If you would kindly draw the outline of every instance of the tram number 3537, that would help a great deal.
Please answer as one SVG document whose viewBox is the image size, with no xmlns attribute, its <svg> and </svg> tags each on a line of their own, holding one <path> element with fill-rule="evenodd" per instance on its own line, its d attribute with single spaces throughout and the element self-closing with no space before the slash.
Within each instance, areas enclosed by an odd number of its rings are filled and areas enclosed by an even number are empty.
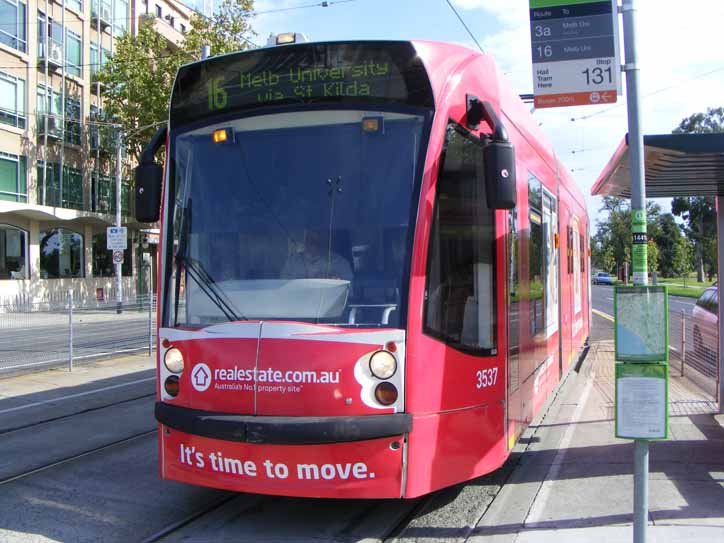
<svg viewBox="0 0 724 543">
<path fill-rule="evenodd" d="M 498 372 L 498 368 L 489 368 L 491 369 L 479 370 L 476 373 L 476 388 L 481 389 L 495 385 L 497 381 Z"/>
</svg>

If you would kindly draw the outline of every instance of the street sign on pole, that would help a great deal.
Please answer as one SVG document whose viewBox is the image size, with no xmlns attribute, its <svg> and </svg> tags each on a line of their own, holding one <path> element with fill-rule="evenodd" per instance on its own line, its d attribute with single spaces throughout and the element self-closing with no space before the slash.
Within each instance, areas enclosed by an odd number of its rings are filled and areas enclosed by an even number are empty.
<svg viewBox="0 0 724 543">
<path fill-rule="evenodd" d="M 114 250 L 113 253 L 113 260 L 114 264 L 121 264 L 123 263 L 123 259 L 124 253 L 122 250 Z"/>
<path fill-rule="evenodd" d="M 621 93 L 620 60 L 618 37 L 618 13 L 616 0 L 530 0 L 530 23 L 533 69 L 534 107 L 542 108 L 615 103 Z"/>
<path fill-rule="evenodd" d="M 114 251 L 122 251 L 127 249 L 127 227 L 107 227 L 107 250 Z"/>
</svg>

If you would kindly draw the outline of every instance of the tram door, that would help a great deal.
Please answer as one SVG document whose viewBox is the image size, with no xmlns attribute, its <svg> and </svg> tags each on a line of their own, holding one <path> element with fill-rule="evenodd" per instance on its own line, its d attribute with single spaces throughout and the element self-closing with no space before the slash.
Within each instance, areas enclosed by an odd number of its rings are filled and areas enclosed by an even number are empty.
<svg viewBox="0 0 724 543">
<path fill-rule="evenodd" d="M 517 436 L 522 429 L 522 420 L 520 390 L 520 337 L 521 324 L 520 311 L 520 278 L 519 231 L 517 207 L 508 212 L 508 224 L 506 242 L 507 307 L 508 313 L 507 323 L 508 327 L 507 332 L 508 343 L 507 356 L 507 396 L 506 423 L 508 448 L 512 449 L 516 441 Z"/>
</svg>

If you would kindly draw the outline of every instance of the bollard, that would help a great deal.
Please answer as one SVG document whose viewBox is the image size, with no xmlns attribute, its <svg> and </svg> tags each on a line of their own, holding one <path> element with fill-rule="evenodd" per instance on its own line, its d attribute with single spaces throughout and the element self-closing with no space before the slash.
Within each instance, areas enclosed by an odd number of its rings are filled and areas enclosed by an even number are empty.
<svg viewBox="0 0 724 543">
<path fill-rule="evenodd" d="M 72 372 L 73 368 L 73 293 L 72 288 L 67 291 L 68 309 L 69 345 L 68 368 L 69 372 Z"/>
<path fill-rule="evenodd" d="M 682 308 L 681 313 L 681 343 L 680 360 L 681 358 L 680 376 L 683 377 L 684 375 L 684 369 L 685 361 L 686 353 L 685 355 L 686 339 L 686 324 L 685 326 L 686 312 Z"/>
</svg>

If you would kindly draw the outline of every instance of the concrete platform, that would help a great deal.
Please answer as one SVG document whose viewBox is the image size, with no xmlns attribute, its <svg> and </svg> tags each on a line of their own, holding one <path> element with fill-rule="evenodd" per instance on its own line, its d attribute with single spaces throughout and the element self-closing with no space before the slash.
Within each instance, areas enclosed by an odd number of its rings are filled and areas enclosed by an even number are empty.
<svg viewBox="0 0 724 543">
<path fill-rule="evenodd" d="M 529 429 L 528 444 L 520 462 L 468 539 L 477 543 L 598 542 L 629 542 L 633 540 L 632 516 L 633 504 L 633 442 L 614 438 L 614 361 L 612 340 L 601 340 L 594 343 L 578 374 L 571 374 L 542 420 Z M 687 380 L 672 374 L 670 382 L 670 439 L 650 444 L 649 542 L 675 542 L 724 541 L 724 430 L 715 417 L 716 402 Z"/>
</svg>

